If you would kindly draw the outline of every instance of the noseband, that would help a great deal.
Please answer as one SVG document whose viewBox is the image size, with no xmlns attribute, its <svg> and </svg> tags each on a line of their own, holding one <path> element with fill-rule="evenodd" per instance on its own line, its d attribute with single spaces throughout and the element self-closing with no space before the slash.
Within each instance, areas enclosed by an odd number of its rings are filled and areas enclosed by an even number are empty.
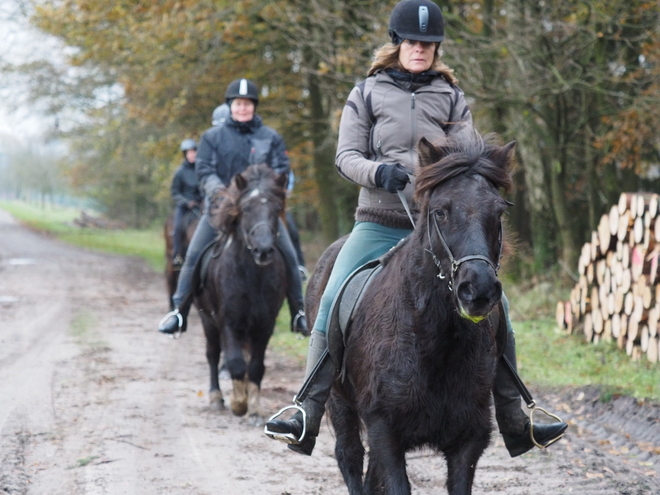
<svg viewBox="0 0 660 495">
<path fill-rule="evenodd" d="M 247 233 L 241 226 L 241 231 L 242 231 L 245 243 L 248 250 L 252 251 L 253 247 L 250 242 L 250 238 L 259 227 L 266 226 L 271 232 L 275 237 L 276 233 L 272 228 L 269 222 L 265 221 L 260 221 L 253 225 L 251 229 Z"/>
<path fill-rule="evenodd" d="M 241 224 L 240 229 L 242 233 L 247 249 L 251 251 L 254 249 L 250 241 L 250 239 L 256 230 L 262 226 L 266 226 L 275 237 L 279 234 L 275 231 L 274 231 L 269 222 L 265 220 L 261 220 L 253 225 L 247 233 Z M 250 195 L 248 197 L 256 191 L 260 191 L 266 195 L 259 200 L 263 203 L 266 203 L 268 200 L 268 194 L 264 191 L 257 188 L 251 191 Z M 247 198 L 241 199 L 241 205 L 247 202 Z"/>
<path fill-rule="evenodd" d="M 502 241 L 503 237 L 503 228 L 501 220 L 499 227 L 499 250 L 496 266 L 488 257 L 481 255 L 467 255 L 457 260 L 453 255 L 446 241 L 444 236 L 439 228 L 434 214 L 433 216 L 433 224 L 443 247 L 451 263 L 451 267 L 450 278 L 448 282 L 448 288 L 451 292 L 453 290 L 455 274 L 460 266 L 464 263 L 469 261 L 478 260 L 484 261 L 493 268 L 496 275 L 499 271 L 503 245 Z M 440 261 L 434 252 L 430 229 L 431 214 L 430 209 L 427 212 L 427 233 L 430 249 L 424 249 L 432 256 L 433 260 L 439 271 L 437 277 L 443 281 L 446 277 Z"/>
</svg>

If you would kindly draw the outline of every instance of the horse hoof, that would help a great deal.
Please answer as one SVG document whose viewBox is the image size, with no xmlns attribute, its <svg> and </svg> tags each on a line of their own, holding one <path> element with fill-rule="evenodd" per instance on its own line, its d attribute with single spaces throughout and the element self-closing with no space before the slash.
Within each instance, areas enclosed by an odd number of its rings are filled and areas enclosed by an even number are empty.
<svg viewBox="0 0 660 495">
<path fill-rule="evenodd" d="M 247 402 L 242 401 L 240 402 L 232 402 L 231 405 L 231 409 L 233 414 L 237 416 L 243 416 L 247 413 L 248 407 Z"/>
<path fill-rule="evenodd" d="M 260 427 L 264 425 L 264 417 L 261 415 L 257 413 L 253 414 L 250 414 L 248 420 L 248 424 L 251 426 Z"/>
<path fill-rule="evenodd" d="M 221 391 L 212 391 L 209 395 L 209 406 L 211 410 L 216 411 L 221 411 L 225 409 L 223 397 Z"/>
</svg>

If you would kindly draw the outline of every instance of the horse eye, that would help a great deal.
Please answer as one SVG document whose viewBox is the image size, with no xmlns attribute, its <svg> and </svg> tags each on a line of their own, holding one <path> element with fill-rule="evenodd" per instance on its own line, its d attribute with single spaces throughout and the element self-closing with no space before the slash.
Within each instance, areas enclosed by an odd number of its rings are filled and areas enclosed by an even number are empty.
<svg viewBox="0 0 660 495">
<path fill-rule="evenodd" d="M 435 214 L 438 218 L 443 219 L 446 217 L 444 210 L 437 210 L 436 209 Z"/>
</svg>

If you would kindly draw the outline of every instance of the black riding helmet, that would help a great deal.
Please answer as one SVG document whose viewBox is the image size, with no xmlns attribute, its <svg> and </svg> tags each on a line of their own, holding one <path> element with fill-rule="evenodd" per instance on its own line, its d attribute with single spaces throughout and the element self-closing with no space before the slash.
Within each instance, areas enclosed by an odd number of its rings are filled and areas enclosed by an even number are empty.
<svg viewBox="0 0 660 495">
<path fill-rule="evenodd" d="M 398 45 L 405 39 L 413 41 L 419 41 L 441 43 L 444 39 L 444 23 L 442 14 L 437 4 L 430 0 L 403 0 L 396 4 L 390 16 L 389 25 L 389 34 L 394 44 Z"/>
<path fill-rule="evenodd" d="M 225 95 L 226 103 L 231 106 L 231 101 L 235 98 L 244 98 L 251 99 L 254 103 L 256 108 L 259 101 L 259 96 L 257 86 L 252 81 L 242 78 L 243 79 L 238 79 L 230 83 L 227 88 Z"/>
</svg>

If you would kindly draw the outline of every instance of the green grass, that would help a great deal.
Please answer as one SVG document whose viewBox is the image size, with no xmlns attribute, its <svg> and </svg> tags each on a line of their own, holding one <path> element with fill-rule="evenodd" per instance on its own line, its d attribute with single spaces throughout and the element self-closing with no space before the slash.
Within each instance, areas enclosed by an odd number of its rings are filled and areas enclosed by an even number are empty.
<svg viewBox="0 0 660 495">
<path fill-rule="evenodd" d="M 524 380 L 539 385 L 552 387 L 597 385 L 610 394 L 617 393 L 660 401 L 660 365 L 643 360 L 634 362 L 612 342 L 595 344 L 587 343 L 578 335 L 567 335 L 556 327 L 554 319 L 514 322 L 518 352 L 519 373 Z"/>
<path fill-rule="evenodd" d="M 619 394 L 660 401 L 660 365 L 643 359 L 636 363 L 612 342 L 603 342 L 596 345 L 586 342 L 581 334 L 569 335 L 557 328 L 554 318 L 554 309 L 558 300 L 568 300 L 568 290 L 563 290 L 555 283 L 544 282 L 532 287 L 512 287 L 507 290 L 516 338 L 519 373 L 526 383 L 548 387 L 578 387 L 593 385 L 602 388 L 604 397 Z"/>
<path fill-rule="evenodd" d="M 161 228 L 142 230 L 132 229 L 112 230 L 92 228 L 81 228 L 74 225 L 73 220 L 80 216 L 80 210 L 75 208 L 54 206 L 50 205 L 42 206 L 20 201 L 0 201 L 0 208 L 6 210 L 22 223 L 33 229 L 49 233 L 58 239 L 71 244 L 93 250 L 131 256 L 137 256 L 145 259 L 154 270 L 161 271 L 164 266 L 164 242 Z"/>
<path fill-rule="evenodd" d="M 644 361 L 634 362 L 612 343 L 588 344 L 578 336 L 569 336 L 558 330 L 554 322 L 554 311 L 557 300 L 567 300 L 569 289 L 552 279 L 529 286 L 504 282 L 511 307 L 511 314 L 516 334 L 519 370 L 522 377 L 529 386 L 558 387 L 576 387 L 595 385 L 602 388 L 604 397 L 619 394 L 660 401 L 660 365 Z M 123 255 L 139 256 L 147 260 L 153 269 L 160 272 L 164 264 L 162 230 L 117 230 L 83 229 L 73 226 L 72 222 L 81 212 L 74 208 L 42 207 L 20 202 L 0 202 L 0 206 L 29 227 L 50 233 L 63 241 L 82 247 Z M 304 365 L 309 340 L 289 331 L 289 309 L 285 303 L 279 315 L 275 333 L 271 340 L 271 350 L 292 356 Z"/>
<path fill-rule="evenodd" d="M 287 303 L 285 301 L 278 316 L 275 331 L 268 346 L 279 353 L 283 353 L 296 359 L 302 368 L 305 366 L 309 339 L 304 337 L 299 334 L 291 332 L 290 327 L 291 318 Z"/>
</svg>

